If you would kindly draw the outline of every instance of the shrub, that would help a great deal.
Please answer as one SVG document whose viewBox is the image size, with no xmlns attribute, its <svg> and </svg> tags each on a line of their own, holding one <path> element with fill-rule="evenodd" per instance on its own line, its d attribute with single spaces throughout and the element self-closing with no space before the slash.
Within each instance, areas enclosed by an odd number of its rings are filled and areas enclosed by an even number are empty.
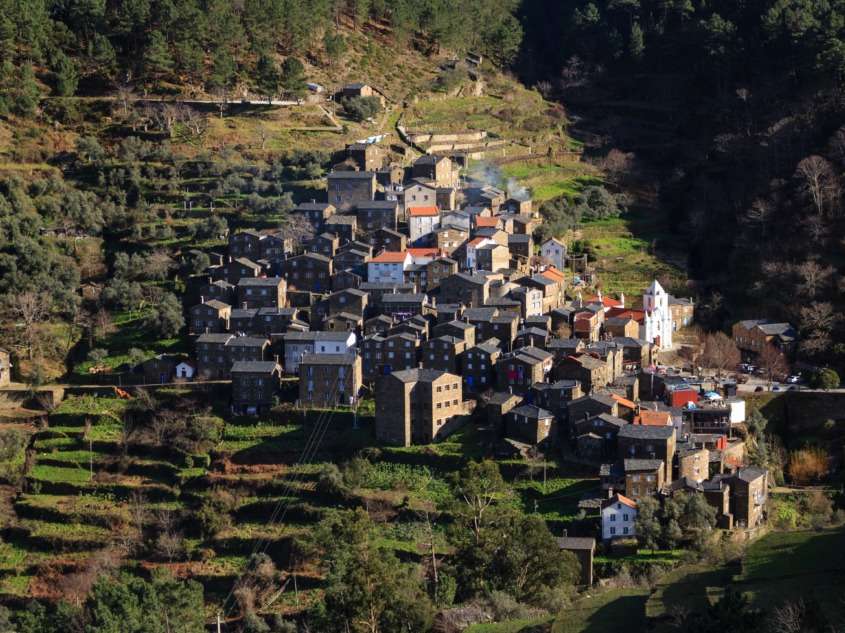
<svg viewBox="0 0 845 633">
<path fill-rule="evenodd" d="M 351 118 L 358 121 L 364 121 L 373 117 L 381 111 L 381 103 L 378 97 L 372 96 L 367 97 L 353 97 L 346 99 L 342 102 L 346 114 Z"/>
<path fill-rule="evenodd" d="M 102 363 L 108 356 L 108 351 L 104 349 L 100 348 L 93 348 L 88 354 L 88 360 L 94 363 Z"/>
<path fill-rule="evenodd" d="M 812 447 L 793 451 L 789 454 L 788 469 L 789 474 L 793 482 L 800 484 L 806 484 L 814 481 L 818 481 L 826 477 L 829 471 L 828 455 L 826 451 L 818 447 Z"/>
</svg>

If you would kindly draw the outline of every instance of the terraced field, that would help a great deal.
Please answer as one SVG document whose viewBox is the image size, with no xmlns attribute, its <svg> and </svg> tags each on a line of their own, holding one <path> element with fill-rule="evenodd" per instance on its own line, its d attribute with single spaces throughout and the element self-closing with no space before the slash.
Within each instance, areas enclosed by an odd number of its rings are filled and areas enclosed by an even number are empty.
<svg viewBox="0 0 845 633">
<path fill-rule="evenodd" d="M 315 523 L 338 507 L 364 506 L 378 523 L 383 544 L 407 559 L 428 556 L 430 539 L 424 511 L 443 505 L 450 495 L 447 477 L 468 457 L 482 457 L 486 451 L 486 436 L 470 425 L 443 442 L 429 447 L 374 448 L 371 418 L 360 417 L 354 429 L 350 413 L 335 412 L 315 458 L 305 464 L 299 460 L 321 411 L 303 418 L 300 413 L 278 411 L 259 419 L 233 418 L 226 414 L 223 400 L 203 415 L 219 420 L 222 430 L 218 439 L 200 454 L 128 439 L 125 423 L 135 403 L 110 397 L 71 396 L 49 416 L 48 426 L 37 431 L 32 444 L 34 455 L 24 485 L 4 523 L 4 538 L 0 550 L 0 592 L 7 597 L 67 597 L 72 588 L 52 581 L 59 568 L 65 576 L 87 569 L 105 557 L 130 570 L 170 567 L 177 576 L 201 580 L 210 609 L 226 596 L 254 551 L 267 551 L 282 569 L 288 568 L 293 544 L 313 530 Z M 544 514 L 556 531 L 575 521 L 579 496 L 595 488 L 596 480 L 564 476 L 558 464 L 548 462 L 544 486 L 541 465 L 506 460 L 501 469 L 514 486 L 513 504 Z M 305 562 L 297 568 L 297 593 L 285 592 L 265 610 L 287 612 L 301 610 L 320 597 L 320 580 Z M 344 463 L 365 448 L 368 459 L 353 490 L 339 495 L 318 485 L 329 462 Z M 204 533 L 196 515 L 210 499 L 225 498 L 227 520 L 212 534 Z M 434 542 L 438 552 L 449 554 L 445 521 L 434 524 Z M 191 396 L 185 390 L 165 389 L 154 394 L 159 404 Z M 282 507 L 284 520 L 269 520 Z"/>
</svg>

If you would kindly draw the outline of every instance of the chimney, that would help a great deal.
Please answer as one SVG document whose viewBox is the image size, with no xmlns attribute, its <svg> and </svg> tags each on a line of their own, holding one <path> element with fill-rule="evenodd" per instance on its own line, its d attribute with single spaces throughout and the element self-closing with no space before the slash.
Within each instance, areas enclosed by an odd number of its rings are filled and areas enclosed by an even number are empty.
<svg viewBox="0 0 845 633">
<path fill-rule="evenodd" d="M 201 304 L 205 304 L 205 298 L 204 296 L 200 296 L 200 302 Z"/>
</svg>

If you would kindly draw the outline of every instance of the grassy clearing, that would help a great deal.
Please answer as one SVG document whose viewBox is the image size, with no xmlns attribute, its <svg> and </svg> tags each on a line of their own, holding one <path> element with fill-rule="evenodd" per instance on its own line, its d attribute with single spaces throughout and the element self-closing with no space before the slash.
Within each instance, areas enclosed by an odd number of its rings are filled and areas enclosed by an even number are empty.
<svg viewBox="0 0 845 633">
<path fill-rule="evenodd" d="M 644 607 L 648 594 L 647 589 L 614 589 L 592 593 L 577 601 L 558 615 L 551 629 L 551 633 L 617 633 L 622 626 L 626 630 L 635 631 L 645 630 L 646 621 Z"/>
<path fill-rule="evenodd" d="M 524 619 L 495 623 L 485 623 L 473 625 L 466 629 L 464 633 L 518 633 L 530 627 L 541 626 L 550 622 L 550 618 L 544 618 L 540 619 Z"/>
<path fill-rule="evenodd" d="M 650 212 L 633 208 L 626 216 L 584 223 L 578 231 L 570 235 L 568 239 L 581 238 L 587 240 L 592 244 L 596 257 L 595 264 L 605 292 L 619 293 L 623 292 L 629 297 L 638 297 L 654 278 L 669 280 L 669 289 L 683 286 L 685 276 L 682 266 L 683 258 L 677 255 L 668 261 L 664 250 L 672 244 L 672 238 L 667 232 L 660 219 Z"/>
<path fill-rule="evenodd" d="M 516 163 L 505 166 L 502 171 L 504 176 L 516 179 L 520 185 L 527 187 L 531 190 L 533 200 L 538 204 L 544 201 L 564 195 L 572 199 L 586 186 L 601 184 L 602 180 L 594 168 L 585 163 L 577 162 L 565 162 L 548 164 L 526 163 Z"/>
<path fill-rule="evenodd" d="M 809 530 L 790 532 L 776 532 L 768 534 L 750 547 L 743 562 L 742 571 L 737 578 L 737 586 L 751 598 L 752 604 L 764 608 L 801 597 L 811 597 L 818 601 L 832 623 L 845 621 L 845 605 L 842 601 L 842 588 L 845 581 L 845 528 L 820 532 Z"/>
</svg>

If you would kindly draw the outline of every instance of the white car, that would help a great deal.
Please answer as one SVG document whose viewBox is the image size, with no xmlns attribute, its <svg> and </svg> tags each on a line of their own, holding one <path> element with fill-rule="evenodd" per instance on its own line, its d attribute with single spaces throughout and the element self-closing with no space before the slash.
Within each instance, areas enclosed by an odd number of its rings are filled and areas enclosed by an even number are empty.
<svg viewBox="0 0 845 633">
<path fill-rule="evenodd" d="M 786 382 L 789 384 L 796 384 L 800 382 L 800 376 L 794 375 L 787 377 Z"/>
</svg>

